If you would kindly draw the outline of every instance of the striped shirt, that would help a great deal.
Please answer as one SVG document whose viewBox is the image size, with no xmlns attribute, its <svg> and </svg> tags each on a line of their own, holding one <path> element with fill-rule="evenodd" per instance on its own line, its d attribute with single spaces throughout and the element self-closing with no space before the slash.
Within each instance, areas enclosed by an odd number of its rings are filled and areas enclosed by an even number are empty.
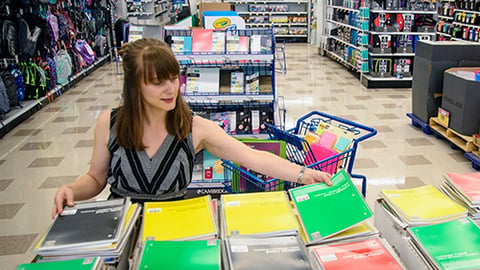
<svg viewBox="0 0 480 270">
<path fill-rule="evenodd" d="M 160 147 L 151 159 L 144 150 L 138 151 L 124 148 L 117 144 L 114 125 L 117 113 L 115 109 L 111 111 L 110 128 L 110 132 L 108 146 L 111 158 L 107 181 L 110 185 L 110 191 L 114 197 L 129 197 L 134 200 L 143 201 L 149 201 L 172 200 L 179 199 L 185 196 L 188 186 L 191 180 L 195 155 L 191 131 L 188 135 L 186 139 L 180 141 L 175 136 L 168 134 Z"/>
</svg>

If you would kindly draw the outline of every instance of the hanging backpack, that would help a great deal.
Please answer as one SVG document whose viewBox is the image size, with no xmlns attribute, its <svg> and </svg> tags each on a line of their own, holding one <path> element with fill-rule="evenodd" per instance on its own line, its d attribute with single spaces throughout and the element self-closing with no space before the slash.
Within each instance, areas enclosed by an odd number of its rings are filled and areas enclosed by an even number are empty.
<svg viewBox="0 0 480 270">
<path fill-rule="evenodd" d="M 69 54 L 66 50 L 62 49 L 54 56 L 54 60 L 56 68 L 57 76 L 57 83 L 62 84 L 64 84 L 68 82 L 72 73 L 73 68 L 72 61 L 72 60 Z"/>
<path fill-rule="evenodd" d="M 56 68 L 54 60 L 51 57 L 47 56 L 46 59 L 46 63 L 47 61 L 49 68 L 50 66 L 51 84 L 53 89 L 57 84 L 57 77 L 58 77 Z"/>
<path fill-rule="evenodd" d="M 24 77 L 22 73 L 19 69 L 14 66 L 12 66 L 11 69 L 11 74 L 14 76 L 16 85 L 16 90 L 17 98 L 19 102 L 25 100 L 25 88 Z"/>
<path fill-rule="evenodd" d="M 51 40 L 53 48 L 55 46 L 59 39 L 59 33 L 58 18 L 53 14 L 49 12 L 47 16 L 47 21 L 50 31 L 52 39 L 53 40 Z"/>
<path fill-rule="evenodd" d="M 33 63 L 29 63 L 24 65 L 24 72 L 23 70 L 25 81 L 25 99 L 30 100 L 37 99 L 46 95 L 46 77 L 44 71 L 37 64 Z"/>
<path fill-rule="evenodd" d="M 94 49 L 95 52 L 98 57 L 101 57 L 107 54 L 107 39 L 105 36 L 101 35 L 97 35 L 95 38 L 95 42 Z"/>
<path fill-rule="evenodd" d="M 2 79 L 0 77 L 0 117 L 2 117 L 2 119 L 4 115 L 10 111 L 10 105 L 7 93 L 7 90 L 5 85 Z"/>
<path fill-rule="evenodd" d="M 50 67 L 48 64 L 48 62 L 44 60 L 41 60 L 38 65 L 43 71 L 45 75 L 46 89 L 47 91 L 52 89 L 54 86 L 53 84 L 52 86 L 52 81 L 51 76 L 52 78 Z"/>
<path fill-rule="evenodd" d="M 15 24 L 12 21 L 8 20 L 3 20 L 2 24 L 1 37 L 0 44 L 2 48 L 1 51 L 2 51 L 2 55 L 6 57 L 13 57 L 17 55 L 17 44 L 16 39 L 17 37 Z"/>
<path fill-rule="evenodd" d="M 92 64 L 95 60 L 95 55 L 91 47 L 85 40 L 81 39 L 77 39 L 75 42 L 74 46 L 76 51 L 82 58 L 87 65 L 88 65 Z"/>
<path fill-rule="evenodd" d="M 18 101 L 16 85 L 15 78 L 11 73 L 10 71 L 6 69 L 2 69 L 1 71 L 0 69 L 0 76 L 2 79 L 5 86 L 10 104 L 11 107 L 16 106 L 17 106 L 19 102 Z"/>
<path fill-rule="evenodd" d="M 18 16 L 17 21 L 17 30 L 16 34 L 17 52 L 18 56 L 24 59 L 28 59 L 33 57 L 36 51 L 36 44 L 41 32 L 40 28 L 35 26 L 32 32 L 26 20 Z"/>
</svg>

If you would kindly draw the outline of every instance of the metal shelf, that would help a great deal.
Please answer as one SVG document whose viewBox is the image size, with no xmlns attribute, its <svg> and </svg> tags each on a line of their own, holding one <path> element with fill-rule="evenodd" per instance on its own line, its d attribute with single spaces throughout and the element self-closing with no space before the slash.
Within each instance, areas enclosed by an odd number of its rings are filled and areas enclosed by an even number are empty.
<svg viewBox="0 0 480 270">
<path fill-rule="evenodd" d="M 415 53 L 377 53 L 369 52 L 369 55 L 372 56 L 389 56 L 394 57 L 392 56 L 407 57 L 411 57 L 415 56 Z"/>
<path fill-rule="evenodd" d="M 434 15 L 438 13 L 437 12 L 436 10 L 432 11 L 411 10 L 378 10 L 370 9 L 370 12 L 373 13 L 391 13 L 410 14 L 430 14 Z"/>
</svg>

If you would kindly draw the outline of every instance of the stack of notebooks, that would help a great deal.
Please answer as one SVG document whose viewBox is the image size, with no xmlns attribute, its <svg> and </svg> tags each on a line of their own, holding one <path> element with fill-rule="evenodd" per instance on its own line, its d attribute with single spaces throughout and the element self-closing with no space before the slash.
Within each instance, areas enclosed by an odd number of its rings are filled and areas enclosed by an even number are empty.
<svg viewBox="0 0 480 270">
<path fill-rule="evenodd" d="M 201 240 L 179 241 L 161 241 L 147 240 L 144 244 L 140 257 L 138 267 L 132 269 L 165 269 L 186 270 L 190 269 L 205 270 L 221 270 L 220 240 L 216 239 L 211 240 Z"/>
<path fill-rule="evenodd" d="M 412 245 L 419 254 L 421 254 L 425 264 L 432 269 L 479 269 L 480 265 L 480 228 L 469 218 L 463 218 L 455 220 L 436 224 L 421 226 L 407 228 L 411 238 Z"/>
<path fill-rule="evenodd" d="M 275 237 L 264 237 L 260 238 L 248 237 L 232 237 L 225 239 L 225 247 L 227 255 L 224 269 L 235 270 L 249 270 L 253 269 L 260 270 L 309 270 L 314 269 L 306 252 L 304 244 L 298 236 L 279 236 Z"/>
<path fill-rule="evenodd" d="M 106 268 L 101 257 L 86 257 L 86 258 L 57 261 L 47 262 L 30 263 L 18 265 L 15 270 L 63 270 L 67 269 L 78 270 L 101 270 Z"/>
<path fill-rule="evenodd" d="M 313 257 L 315 262 L 320 269 L 329 270 L 371 269 L 396 270 L 406 269 L 388 243 L 382 238 L 378 236 L 370 236 L 372 237 L 330 243 L 311 246 L 308 247 L 309 254 Z"/>
<path fill-rule="evenodd" d="M 172 240 L 176 241 L 189 240 L 203 240 L 216 239 L 218 235 L 217 223 L 215 217 L 216 210 L 210 195 L 198 197 L 183 200 L 173 201 L 166 201 L 148 202 L 144 203 L 142 227 L 140 233 L 142 242 L 147 240 L 166 241 Z"/>
<path fill-rule="evenodd" d="M 469 217 L 473 220 L 478 224 L 480 224 L 480 173 L 447 173 L 445 176 L 446 180 L 440 187 L 441 191 L 443 192 L 452 199 L 467 209 Z"/>
<path fill-rule="evenodd" d="M 210 195 L 175 201 L 144 202 L 143 218 L 135 253 L 136 254 L 132 269 L 175 269 L 179 270 L 188 269 L 220 269 L 221 261 L 220 243 L 218 239 L 217 212 L 217 201 L 212 199 Z"/>
<path fill-rule="evenodd" d="M 230 194 L 222 195 L 221 200 L 220 222 L 225 243 L 223 251 L 225 255 L 224 268 L 233 270 L 254 269 L 312 269 L 305 250 L 303 242 L 298 236 L 299 227 L 294 215 L 286 191 L 273 191 L 268 192 Z"/>
<path fill-rule="evenodd" d="M 221 218 L 222 234 L 224 237 L 239 236 L 253 236 L 258 237 L 296 235 L 298 234 L 298 225 L 289 203 L 288 197 L 285 191 L 274 191 L 272 192 L 249 193 L 231 194 L 226 194 L 221 197 Z"/>
<path fill-rule="evenodd" d="M 105 263 L 115 263 L 126 249 L 126 245 L 134 227 L 134 225 L 141 211 L 141 207 L 137 204 L 131 204 L 129 199 L 115 199 L 111 200 L 85 202 L 78 203 L 72 207 L 65 207 L 61 216 L 58 214 L 47 231 L 35 246 L 34 252 L 40 255 L 40 261 L 53 261 L 71 259 L 78 259 L 88 257 L 102 257 Z"/>
<path fill-rule="evenodd" d="M 467 211 L 464 207 L 454 201 L 443 193 L 437 188 L 431 185 L 426 185 L 421 187 L 406 189 L 398 189 L 392 190 L 386 189 L 382 189 L 379 196 L 383 199 L 384 205 L 391 213 L 395 215 L 409 226 L 418 226 L 444 222 L 466 217 Z"/>
</svg>

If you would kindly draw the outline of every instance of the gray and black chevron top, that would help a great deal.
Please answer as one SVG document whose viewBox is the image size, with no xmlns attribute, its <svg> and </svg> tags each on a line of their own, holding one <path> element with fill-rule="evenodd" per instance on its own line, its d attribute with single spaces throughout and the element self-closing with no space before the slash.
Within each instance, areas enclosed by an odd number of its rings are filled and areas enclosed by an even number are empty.
<svg viewBox="0 0 480 270">
<path fill-rule="evenodd" d="M 116 117 L 116 109 L 111 111 L 110 128 L 110 132 L 108 146 L 111 156 L 110 166 L 107 181 L 111 185 L 110 191 L 114 197 L 129 197 L 136 201 L 149 201 L 172 200 L 179 199 L 185 196 L 187 187 L 191 181 L 194 157 L 195 157 L 192 136 L 191 132 L 184 140 L 179 141 L 175 136 L 168 134 L 164 141 L 151 160 L 144 150 L 138 151 L 123 148 L 117 144 L 114 125 Z"/>
</svg>

